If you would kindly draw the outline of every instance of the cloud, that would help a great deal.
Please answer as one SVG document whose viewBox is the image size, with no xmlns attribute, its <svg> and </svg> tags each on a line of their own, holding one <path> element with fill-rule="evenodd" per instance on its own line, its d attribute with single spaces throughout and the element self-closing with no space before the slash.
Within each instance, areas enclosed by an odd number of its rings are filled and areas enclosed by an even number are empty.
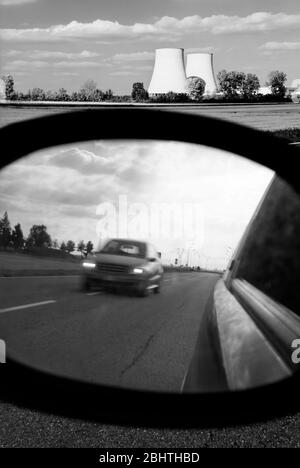
<svg viewBox="0 0 300 468">
<path fill-rule="evenodd" d="M 64 52 L 60 51 L 38 50 L 29 51 L 15 50 L 10 50 L 2 54 L 6 57 L 10 57 L 25 56 L 30 59 L 38 59 L 36 60 L 43 59 L 84 59 L 96 57 L 100 56 L 102 54 L 85 50 L 76 53 Z"/>
<path fill-rule="evenodd" d="M 110 72 L 109 75 L 114 76 L 130 76 L 135 75 L 138 73 L 152 71 L 153 67 L 150 65 L 131 66 L 127 65 L 121 65 L 121 68 L 118 70 Z"/>
<path fill-rule="evenodd" d="M 78 67 L 88 68 L 99 67 L 101 64 L 99 62 L 91 61 L 72 61 L 70 62 L 66 61 L 62 61 L 60 62 L 56 62 L 52 65 L 55 67 L 71 67 L 69 68 Z"/>
<path fill-rule="evenodd" d="M 102 43 L 119 42 L 126 40 L 151 39 L 170 41 L 175 41 L 188 34 L 210 33 L 214 34 L 245 33 L 252 33 L 296 28 L 300 27 L 300 14 L 294 14 L 263 12 L 256 12 L 246 16 L 213 15 L 208 17 L 202 17 L 198 15 L 188 16 L 181 19 L 165 16 L 153 23 L 137 23 L 130 25 L 123 25 L 118 22 L 99 19 L 89 23 L 75 21 L 65 24 L 53 25 L 47 28 L 12 29 L 0 29 L 0 38 L 5 41 L 15 41 L 42 42 L 63 41 L 81 39 L 92 39 Z"/>
<path fill-rule="evenodd" d="M 20 222 L 26 234 L 33 224 L 45 224 L 51 236 L 60 240 L 72 239 L 76 241 L 82 239 L 95 241 L 97 237 L 96 229 L 99 218 L 96 214 L 97 204 L 108 201 L 117 206 L 119 195 L 128 195 L 128 203 L 143 202 L 148 206 L 152 203 L 200 203 L 203 208 L 203 219 L 205 234 L 205 252 L 206 256 L 217 255 L 216 250 L 223 250 L 229 245 L 234 247 L 268 182 L 272 172 L 246 160 L 225 154 L 220 154 L 215 149 L 175 142 L 134 142 L 98 141 L 82 143 L 78 146 L 47 149 L 20 160 L 4 169 L 0 176 L 0 188 L 1 212 L 8 210 L 12 223 Z M 185 245 L 186 239 L 176 240 L 163 238 L 159 242 L 159 246 L 166 252 L 172 248 Z M 219 237 L 220 232 L 225 232 L 224 236 Z M 221 190 L 215 191 L 216 185 Z M 242 193 L 244 197 L 237 197 Z"/>
<path fill-rule="evenodd" d="M 79 68 L 77 67 L 86 68 L 94 68 L 99 67 L 102 63 L 91 61 L 63 61 L 51 63 L 45 61 L 33 60 L 16 60 L 7 63 L 3 68 L 5 70 L 28 69 L 32 69 L 55 68 Z"/>
<path fill-rule="evenodd" d="M 187 48 L 185 49 L 185 53 L 209 53 L 216 52 L 218 49 L 216 47 L 212 46 L 208 46 L 204 47 L 192 48 Z"/>
<path fill-rule="evenodd" d="M 75 72 L 55 72 L 54 71 L 53 76 L 79 76 L 79 73 Z"/>
<path fill-rule="evenodd" d="M 20 60 L 16 60 L 6 64 L 3 68 L 5 70 L 9 70 L 29 68 L 29 69 L 33 68 L 38 69 L 45 68 L 49 66 L 49 62 L 34 60 L 36 61 Z"/>
<path fill-rule="evenodd" d="M 118 71 L 117 71 L 109 73 L 110 76 L 131 76 L 136 75 L 136 70 L 120 70 Z"/>
<path fill-rule="evenodd" d="M 11 6 L 25 4 L 29 3 L 33 3 L 39 0 L 0 0 L 0 5 L 5 6 Z"/>
<path fill-rule="evenodd" d="M 31 74 L 30 72 L 24 71 L 16 71 L 18 70 L 14 71 L 14 76 L 21 77 L 26 76 L 30 76 Z"/>
<path fill-rule="evenodd" d="M 116 63 L 136 62 L 153 60 L 155 55 L 154 52 L 135 52 L 133 53 L 123 53 L 115 54 L 115 55 L 111 57 L 111 60 Z"/>
<path fill-rule="evenodd" d="M 300 42 L 267 42 L 259 47 L 261 50 L 270 51 L 288 51 L 300 50 Z"/>
<path fill-rule="evenodd" d="M 111 172 L 114 167 L 114 163 L 112 167 L 112 161 L 101 155 L 101 147 L 97 154 L 87 149 L 75 147 L 70 148 L 64 149 L 56 153 L 48 159 L 47 163 L 52 166 L 71 169 L 76 171 L 82 174 L 89 175 L 99 174 L 104 173 Z"/>
</svg>

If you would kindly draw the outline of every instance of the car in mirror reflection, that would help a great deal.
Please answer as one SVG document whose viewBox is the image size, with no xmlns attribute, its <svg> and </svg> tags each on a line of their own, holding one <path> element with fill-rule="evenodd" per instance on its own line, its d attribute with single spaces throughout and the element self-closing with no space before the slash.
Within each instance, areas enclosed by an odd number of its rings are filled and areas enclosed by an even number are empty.
<svg viewBox="0 0 300 468">
<path fill-rule="evenodd" d="M 111 239 L 105 243 L 102 249 L 98 251 L 93 255 L 87 256 L 83 263 L 83 272 L 82 285 L 84 290 L 88 291 L 94 286 L 100 286 L 115 290 L 135 291 L 140 296 L 147 296 L 151 289 L 155 293 L 159 294 L 163 275 L 163 269 L 159 254 L 150 243 L 136 240 L 122 239 Z"/>
</svg>

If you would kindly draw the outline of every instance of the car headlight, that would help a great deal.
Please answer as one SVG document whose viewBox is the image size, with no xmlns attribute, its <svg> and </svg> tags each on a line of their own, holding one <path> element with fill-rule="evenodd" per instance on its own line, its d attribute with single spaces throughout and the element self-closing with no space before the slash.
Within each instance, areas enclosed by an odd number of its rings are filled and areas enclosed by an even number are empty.
<svg viewBox="0 0 300 468">
<path fill-rule="evenodd" d="M 135 274 L 141 274 L 145 271 L 141 268 L 133 268 L 132 273 Z"/>
<path fill-rule="evenodd" d="M 83 267 L 88 268 L 95 268 L 96 266 L 96 264 L 91 262 L 83 262 Z"/>
</svg>

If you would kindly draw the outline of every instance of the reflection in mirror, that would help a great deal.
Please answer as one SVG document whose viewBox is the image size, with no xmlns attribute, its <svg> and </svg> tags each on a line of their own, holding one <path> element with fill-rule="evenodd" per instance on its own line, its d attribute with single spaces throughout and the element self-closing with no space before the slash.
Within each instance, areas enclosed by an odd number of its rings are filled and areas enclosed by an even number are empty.
<svg viewBox="0 0 300 468">
<path fill-rule="evenodd" d="M 145 141 L 93 141 L 40 151 L 5 168 L 0 174 L 1 198 L 0 208 L 1 276 L 0 337 L 6 344 L 8 356 L 41 370 L 89 382 L 132 388 L 173 392 L 190 391 L 219 391 L 263 384 L 266 368 L 257 370 L 253 353 L 264 353 L 263 342 L 253 338 L 258 331 L 257 321 L 250 312 L 243 309 L 251 325 L 243 329 L 243 342 L 252 345 L 251 352 L 233 339 L 236 332 L 234 321 L 238 315 L 236 303 L 243 307 L 241 295 L 234 293 L 233 282 L 241 278 L 241 272 L 246 270 L 245 279 L 258 289 L 267 270 L 263 251 L 275 259 L 270 242 L 267 249 L 249 246 L 243 263 L 240 252 L 238 262 L 223 275 L 245 237 L 251 219 L 274 176 L 272 171 L 242 158 L 217 149 L 175 142 Z M 271 381 L 285 377 L 285 373 L 273 366 L 273 373 L 265 379 Z M 223 294 L 229 294 L 235 303 L 227 306 Z M 268 225 L 251 234 L 259 244 L 259 230 L 269 229 Z M 272 344 L 264 364 L 272 363 Z M 264 294 L 270 293 L 269 279 L 265 278 Z M 299 205 L 299 200 L 294 192 L 288 195 Z M 250 255 L 254 268 L 245 267 Z M 286 247 L 283 243 L 280 255 L 284 256 Z M 286 228 L 292 231 L 294 220 L 291 216 L 291 225 Z M 259 272 L 258 279 L 253 278 L 253 271 Z M 267 212 L 261 219 L 269 222 Z M 243 356 L 236 367 L 237 356 Z M 276 276 L 276 264 L 271 273 Z"/>
</svg>

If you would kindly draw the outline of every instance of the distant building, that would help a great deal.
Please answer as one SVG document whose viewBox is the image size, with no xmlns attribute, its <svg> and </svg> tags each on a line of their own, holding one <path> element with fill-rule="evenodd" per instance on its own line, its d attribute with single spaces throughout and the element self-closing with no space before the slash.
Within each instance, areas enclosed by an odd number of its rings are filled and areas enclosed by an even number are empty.
<svg viewBox="0 0 300 468">
<path fill-rule="evenodd" d="M 259 94 L 265 95 L 272 94 L 271 87 L 269 86 L 263 86 L 265 87 L 260 87 L 258 91 Z"/>
<path fill-rule="evenodd" d="M 292 82 L 290 87 L 288 88 L 294 91 L 295 90 L 298 88 L 299 88 L 300 84 L 300 78 L 296 79 L 295 78 Z"/>
<path fill-rule="evenodd" d="M 294 79 L 291 85 L 288 89 L 289 92 L 292 100 L 295 103 L 300 103 L 300 79 Z"/>
<path fill-rule="evenodd" d="M 209 96 L 214 96 L 217 92 L 217 85 L 214 74 L 213 63 L 213 53 L 192 53 L 187 55 L 186 72 L 187 78 L 195 76 L 203 79 L 206 84 L 205 88 L 204 95 Z"/>
<path fill-rule="evenodd" d="M 161 48 L 156 50 L 154 68 L 152 78 L 148 89 L 149 95 L 154 95 L 165 94 L 171 91 L 175 93 L 187 93 L 187 83 L 184 62 L 184 50 L 180 48 Z"/>
<path fill-rule="evenodd" d="M 206 83 L 204 95 L 211 96 L 216 94 L 217 90 L 217 86 L 214 74 L 213 65 L 213 54 L 209 53 L 192 53 L 187 55 L 186 68 L 184 61 L 184 49 L 178 48 L 161 48 L 156 50 L 154 67 L 152 76 L 148 91 L 150 95 L 154 95 L 165 94 L 169 92 L 180 93 L 188 93 L 188 83 L 187 79 L 190 77 L 198 77 L 203 79 Z"/>
</svg>

